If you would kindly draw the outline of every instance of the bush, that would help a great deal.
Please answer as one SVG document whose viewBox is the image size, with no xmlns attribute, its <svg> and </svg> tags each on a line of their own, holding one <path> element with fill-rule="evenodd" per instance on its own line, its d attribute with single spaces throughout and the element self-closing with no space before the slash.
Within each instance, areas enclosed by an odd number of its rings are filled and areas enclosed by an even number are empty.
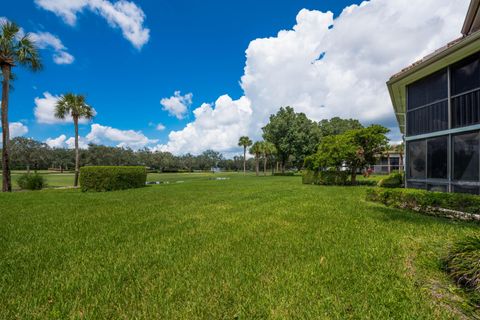
<svg viewBox="0 0 480 320">
<path fill-rule="evenodd" d="M 454 244 L 444 262 L 447 271 L 458 284 L 467 288 L 474 290 L 478 293 L 480 293 L 480 235 L 472 235 Z"/>
<path fill-rule="evenodd" d="M 382 179 L 378 182 L 378 186 L 380 187 L 389 188 L 401 188 L 403 185 L 403 176 L 401 173 L 397 172 L 393 172 L 387 177 Z"/>
<path fill-rule="evenodd" d="M 407 189 L 391 189 L 376 188 L 367 190 L 367 200 L 382 203 L 388 206 L 399 208 L 411 209 L 417 211 L 427 214 L 463 220 L 473 220 L 480 221 L 480 197 L 474 195 L 453 193 L 430 192 L 425 190 Z"/>
<path fill-rule="evenodd" d="M 350 181 L 351 176 L 350 172 L 346 171 L 342 171 L 330 170 L 325 171 L 305 170 L 302 175 L 302 182 L 305 184 L 325 185 L 348 186 L 352 186 L 351 179 Z M 355 184 L 357 186 L 365 185 L 368 186 L 372 186 L 376 185 L 376 182 L 372 180 L 357 180 Z"/>
<path fill-rule="evenodd" d="M 28 190 L 40 190 L 46 187 L 47 185 L 44 177 L 38 174 L 34 173 L 34 174 L 27 173 L 22 175 L 18 178 L 17 183 L 21 189 Z"/>
<path fill-rule="evenodd" d="M 82 167 L 80 170 L 80 183 L 82 191 L 93 191 L 100 192 L 126 189 L 144 187 L 146 183 L 147 172 L 145 167 L 141 166 L 91 166 L 89 167 Z"/>
</svg>

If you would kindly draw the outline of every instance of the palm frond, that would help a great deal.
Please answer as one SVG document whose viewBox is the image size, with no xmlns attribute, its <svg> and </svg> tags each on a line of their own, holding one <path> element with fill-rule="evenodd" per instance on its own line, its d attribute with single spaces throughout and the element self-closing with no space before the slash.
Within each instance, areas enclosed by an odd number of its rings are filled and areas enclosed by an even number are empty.
<svg viewBox="0 0 480 320">
<path fill-rule="evenodd" d="M 19 40 L 17 46 L 16 56 L 16 60 L 21 64 L 30 68 L 34 71 L 38 71 L 42 69 L 42 65 L 39 54 L 38 49 L 35 44 L 31 39 L 30 35 L 27 34 Z"/>
</svg>

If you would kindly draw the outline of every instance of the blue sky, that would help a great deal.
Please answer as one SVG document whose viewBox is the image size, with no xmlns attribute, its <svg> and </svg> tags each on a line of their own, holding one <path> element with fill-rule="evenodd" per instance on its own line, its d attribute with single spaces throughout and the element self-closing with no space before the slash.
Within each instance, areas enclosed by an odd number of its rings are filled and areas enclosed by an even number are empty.
<svg viewBox="0 0 480 320">
<path fill-rule="evenodd" d="M 87 95 L 88 102 L 98 111 L 94 123 L 113 129 L 139 131 L 148 139 L 147 146 L 179 153 L 200 151 L 186 147 L 187 143 L 195 144 L 199 138 L 197 126 L 197 135 L 190 135 L 184 129 L 189 123 L 195 126 L 201 116 L 191 112 L 204 103 L 210 103 L 201 110 L 212 111 L 219 107 L 218 98 L 227 93 L 235 107 L 253 110 L 250 117 L 259 117 L 256 125 L 249 119 L 245 127 L 231 129 L 259 137 L 259 124 L 265 121 L 265 115 L 256 111 L 260 109 L 273 113 L 283 102 L 298 101 L 299 109 L 317 119 L 338 114 L 333 108 L 337 102 L 331 101 L 332 110 L 324 114 L 309 109 L 327 104 L 328 92 L 309 103 L 296 97 L 277 101 L 261 99 L 259 92 L 273 91 L 257 79 L 269 78 L 275 71 L 261 77 L 259 72 L 269 60 L 268 42 L 262 43 L 259 50 L 252 50 L 249 56 L 252 68 L 246 59 L 246 50 L 253 40 L 272 37 L 284 42 L 277 32 L 290 29 L 303 23 L 308 27 L 312 21 L 326 27 L 318 35 L 311 31 L 312 39 L 302 34 L 302 46 L 309 42 L 325 43 L 325 50 L 316 45 L 311 54 L 318 55 L 326 51 L 325 60 L 311 63 L 331 63 L 329 53 L 342 45 L 357 53 L 358 43 L 353 39 L 334 44 L 342 39 L 332 40 L 333 31 L 328 30 L 329 18 L 324 12 L 332 11 L 337 18 L 344 8 L 356 2 L 332 0 L 300 1 L 247 0 L 239 1 L 122 1 L 143 11 L 145 21 L 135 22 L 142 31 L 149 30 L 149 36 L 138 49 L 133 40 L 126 38 L 114 20 L 102 16 L 102 11 L 88 6 L 89 1 L 112 9 L 117 0 L 80 0 L 86 4 L 80 12 L 67 7 L 76 17 L 75 23 L 68 23 L 60 10 L 69 4 L 66 0 L 20 0 L 3 2 L 1 16 L 16 22 L 29 32 L 53 34 L 64 45 L 63 50 L 75 58 L 70 64 L 56 64 L 52 58 L 52 46 L 41 51 L 45 69 L 34 74 L 18 68 L 14 71 L 18 76 L 10 101 L 10 122 L 22 122 L 29 130 L 25 135 L 43 141 L 63 135 L 71 137 L 73 129 L 70 124 L 43 124 L 34 116 L 35 98 L 44 98 L 43 93 L 48 92 L 54 96 L 70 91 Z M 193 95 L 189 111 L 180 119 L 163 110 L 159 100 L 173 96 L 175 91 Z M 382 12 L 381 4 L 394 7 L 398 0 L 377 0 L 378 11 L 372 4 L 368 10 L 356 6 L 355 12 L 338 20 L 348 28 L 355 27 L 355 13 L 360 27 L 364 15 Z M 410 62 L 419 55 L 452 36 L 444 32 L 436 40 L 412 52 L 384 73 L 383 77 Z M 357 117 L 366 122 L 379 122 L 394 128 L 393 113 L 387 99 L 384 112 L 377 118 L 351 112 L 347 116 Z M 225 137 L 225 142 L 202 145 L 203 149 L 210 147 L 226 152 L 235 152 L 234 136 Z M 104 133 L 94 141 L 117 146 L 123 142 L 100 130 Z M 448 10 L 458 10 L 451 14 L 458 20 L 462 13 L 450 1 L 440 0 Z M 325 70 L 318 82 L 327 82 L 334 77 Z M 86 136 L 92 131 L 90 123 L 81 127 L 81 135 Z M 247 107 L 235 103 L 244 95 L 250 100 Z M 244 74 L 255 79 L 241 86 L 240 82 Z M 293 54 L 287 57 L 277 57 L 293 63 L 299 60 Z M 315 90 L 304 84 L 299 85 L 297 92 Z M 442 12 L 442 28 L 451 27 L 445 22 L 449 16 Z M 303 20 L 297 17 L 303 8 L 308 9 Z M 166 127 L 162 132 L 155 128 L 159 122 Z M 465 7 L 468 0 L 453 0 Z M 180 132 L 183 140 L 192 140 L 179 146 Z M 405 33 L 412 43 L 420 40 Z M 172 131 L 179 132 L 176 138 L 168 137 Z M 266 52 L 257 59 L 257 52 Z M 272 51 L 272 60 L 278 51 Z M 247 64 L 250 71 L 243 70 Z M 428 28 L 420 24 L 419 28 Z M 279 82 L 275 87 L 283 86 Z"/>
</svg>

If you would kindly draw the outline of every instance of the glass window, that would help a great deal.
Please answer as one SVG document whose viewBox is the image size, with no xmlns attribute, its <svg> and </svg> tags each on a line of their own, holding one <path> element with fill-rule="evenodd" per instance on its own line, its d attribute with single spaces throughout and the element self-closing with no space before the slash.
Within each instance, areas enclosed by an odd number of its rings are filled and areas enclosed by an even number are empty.
<svg viewBox="0 0 480 320">
<path fill-rule="evenodd" d="M 445 100 L 422 108 L 407 112 L 407 133 L 409 136 L 414 135 L 439 131 L 448 129 L 448 101 Z"/>
<path fill-rule="evenodd" d="M 448 191 L 448 187 L 447 185 L 437 184 L 428 184 L 427 189 L 428 191 L 439 192 L 446 192 Z"/>
<path fill-rule="evenodd" d="M 456 128 L 475 124 L 480 123 L 480 91 L 474 91 L 452 98 L 452 126 Z"/>
<path fill-rule="evenodd" d="M 470 57 L 451 67 L 451 77 L 452 95 L 456 95 L 476 88 L 480 87 L 480 63 L 478 54 Z"/>
<path fill-rule="evenodd" d="M 460 185 L 453 185 L 453 192 L 461 193 L 465 193 L 478 195 L 479 193 L 479 188 L 478 186 Z"/>
<path fill-rule="evenodd" d="M 427 140 L 427 177 L 437 179 L 447 179 L 448 177 L 447 162 L 448 164 L 448 139 L 447 135 L 442 137 L 435 138 Z"/>
<path fill-rule="evenodd" d="M 426 184 L 421 182 L 415 182 L 407 181 L 407 186 L 408 188 L 417 189 L 426 189 Z"/>
<path fill-rule="evenodd" d="M 448 95 L 448 91 L 447 70 L 445 69 L 424 78 L 408 86 L 408 104 L 407 109 L 412 110 L 417 108 L 434 102 L 439 100 L 446 99 Z"/>
<path fill-rule="evenodd" d="M 453 179 L 463 181 L 479 181 L 479 132 L 471 133 L 454 136 L 452 141 L 453 145 Z"/>
<path fill-rule="evenodd" d="M 426 140 L 419 140 L 421 141 L 408 142 L 407 146 L 408 150 L 408 178 L 425 179 L 426 175 Z"/>
</svg>

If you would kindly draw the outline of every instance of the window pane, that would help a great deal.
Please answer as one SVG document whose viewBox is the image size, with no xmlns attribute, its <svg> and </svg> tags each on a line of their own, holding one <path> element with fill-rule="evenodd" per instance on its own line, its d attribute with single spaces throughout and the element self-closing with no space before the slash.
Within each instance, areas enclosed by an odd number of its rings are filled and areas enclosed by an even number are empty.
<svg viewBox="0 0 480 320">
<path fill-rule="evenodd" d="M 421 182 L 413 182 L 407 181 L 407 186 L 408 188 L 417 189 L 426 189 L 426 184 Z"/>
<path fill-rule="evenodd" d="M 427 191 L 440 192 L 447 192 L 448 190 L 447 185 L 435 184 L 428 184 L 427 189 L 429 190 Z"/>
<path fill-rule="evenodd" d="M 461 185 L 454 185 L 453 188 L 453 192 L 462 193 L 474 194 L 478 195 L 479 193 L 479 187 L 475 186 Z"/>
<path fill-rule="evenodd" d="M 454 172 L 453 176 L 454 180 L 475 181 L 479 181 L 479 133 L 473 133 L 458 135 L 453 137 L 453 145 L 454 153 L 453 151 Z"/>
<path fill-rule="evenodd" d="M 456 128 L 480 123 L 480 91 L 474 91 L 452 98 L 452 126 Z"/>
<path fill-rule="evenodd" d="M 407 144 L 408 148 L 408 165 L 409 163 L 408 176 L 409 178 L 424 179 L 426 176 L 426 145 L 425 140 L 410 142 Z"/>
<path fill-rule="evenodd" d="M 408 86 L 408 104 L 407 109 L 410 110 L 432 103 L 439 100 L 447 98 L 448 92 L 447 71 L 445 69 L 420 80 Z"/>
<path fill-rule="evenodd" d="M 454 95 L 480 87 L 480 71 L 479 56 L 475 55 L 466 59 L 455 65 L 451 67 L 452 94 Z"/>
<path fill-rule="evenodd" d="M 407 133 L 409 136 L 433 132 L 444 130 L 448 129 L 448 101 L 446 100 L 428 106 L 411 111 L 407 111 Z"/>
<path fill-rule="evenodd" d="M 448 136 L 440 137 L 439 138 L 429 139 L 427 143 L 427 164 L 428 171 L 427 178 L 443 179 L 447 179 L 447 169 L 448 155 L 447 151 L 448 145 Z"/>
</svg>

